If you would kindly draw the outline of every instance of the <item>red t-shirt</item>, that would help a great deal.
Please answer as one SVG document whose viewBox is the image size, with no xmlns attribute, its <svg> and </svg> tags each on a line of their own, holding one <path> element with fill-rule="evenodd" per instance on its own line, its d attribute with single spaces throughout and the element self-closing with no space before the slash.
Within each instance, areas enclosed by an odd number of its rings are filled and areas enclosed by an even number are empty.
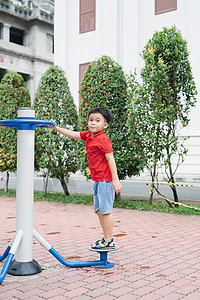
<svg viewBox="0 0 200 300">
<path fill-rule="evenodd" d="M 82 140 L 86 141 L 86 149 L 89 167 L 90 169 L 92 180 L 97 181 L 101 181 L 106 180 L 106 182 L 112 181 L 112 176 L 105 154 L 113 152 L 112 143 L 108 136 L 104 134 L 104 130 L 92 136 L 90 131 L 84 131 L 79 133 Z"/>
</svg>

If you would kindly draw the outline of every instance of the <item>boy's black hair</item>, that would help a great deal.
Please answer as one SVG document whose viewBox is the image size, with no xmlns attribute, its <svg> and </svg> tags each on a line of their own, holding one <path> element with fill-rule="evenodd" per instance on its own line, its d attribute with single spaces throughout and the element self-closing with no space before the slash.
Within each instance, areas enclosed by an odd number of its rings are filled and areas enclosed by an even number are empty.
<svg viewBox="0 0 200 300">
<path fill-rule="evenodd" d="M 111 122 L 113 119 L 111 112 L 107 109 L 100 107 L 96 107 L 92 109 L 91 109 L 88 114 L 88 118 L 91 114 L 95 113 L 99 113 L 103 116 L 107 123 Z"/>
</svg>

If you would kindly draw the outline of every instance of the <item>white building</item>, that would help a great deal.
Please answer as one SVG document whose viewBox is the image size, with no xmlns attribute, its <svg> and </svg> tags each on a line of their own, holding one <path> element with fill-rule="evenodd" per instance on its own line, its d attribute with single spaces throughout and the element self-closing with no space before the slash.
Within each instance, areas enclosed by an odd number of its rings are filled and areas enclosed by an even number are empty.
<svg viewBox="0 0 200 300">
<path fill-rule="evenodd" d="M 55 9 L 54 28 L 55 42 L 55 63 L 63 68 L 69 81 L 71 92 L 78 107 L 79 97 L 78 91 L 81 80 L 88 63 L 103 55 L 111 56 L 115 60 L 121 65 L 126 73 L 135 69 L 141 70 L 143 62 L 140 54 L 148 40 L 153 36 L 155 30 L 162 30 L 163 27 L 170 27 L 174 25 L 182 32 L 182 37 L 188 41 L 188 49 L 190 52 L 190 59 L 197 88 L 199 94 L 200 78 L 199 42 L 200 14 L 200 0 L 194 0 L 95 0 L 55 0 Z M 180 166 L 176 174 L 176 179 L 196 180 L 200 179 L 200 125 L 199 116 L 200 102 L 199 99 L 196 106 L 191 113 L 191 120 L 189 128 L 183 133 L 192 137 L 188 140 L 189 151 L 187 157 L 183 165 Z"/>
<path fill-rule="evenodd" d="M 41 1 L 29 0 L 24 1 L 24 6 L 17 5 L 18 1 L 10 1 L 8 2 L 0 0 L 0 80 L 6 72 L 17 72 L 23 76 L 28 85 L 29 91 L 33 100 L 40 79 L 43 74 L 54 61 L 54 24 L 54 6 L 52 0 Z"/>
</svg>

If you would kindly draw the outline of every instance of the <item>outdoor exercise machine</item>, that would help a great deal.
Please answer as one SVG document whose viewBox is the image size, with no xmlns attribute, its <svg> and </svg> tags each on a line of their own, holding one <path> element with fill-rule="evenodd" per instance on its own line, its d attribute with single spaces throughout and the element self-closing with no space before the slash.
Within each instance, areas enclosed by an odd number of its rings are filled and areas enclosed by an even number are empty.
<svg viewBox="0 0 200 300">
<path fill-rule="evenodd" d="M 60 262 L 67 267 L 86 267 L 93 266 L 104 269 L 111 268 L 115 265 L 107 261 L 107 253 L 111 251 L 115 251 L 118 249 L 105 249 L 107 250 L 89 248 L 89 250 L 97 252 L 100 254 L 100 260 L 79 262 L 71 262 L 67 261 L 41 236 L 33 227 L 33 210 L 34 188 L 34 151 L 35 129 L 38 127 L 51 127 L 55 125 L 55 123 L 50 121 L 36 120 L 34 109 L 28 108 L 22 108 L 18 110 L 18 117 L 14 120 L 0 120 L 0 126 L 7 127 L 13 127 L 17 129 L 17 174 L 16 197 L 16 233 L 15 235 L 3 254 L 0 258 L 0 262 L 7 257 L 0 275 L 0 283 L 3 281 L 7 273 L 12 275 L 21 276 L 31 275 L 39 273 L 43 270 L 42 269 L 38 262 L 33 259 L 33 237 Z"/>
</svg>

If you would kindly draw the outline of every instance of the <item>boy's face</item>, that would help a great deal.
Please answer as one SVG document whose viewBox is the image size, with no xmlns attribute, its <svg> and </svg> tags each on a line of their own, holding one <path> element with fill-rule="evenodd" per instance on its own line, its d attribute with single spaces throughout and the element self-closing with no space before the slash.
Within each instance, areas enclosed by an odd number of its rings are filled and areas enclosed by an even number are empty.
<svg viewBox="0 0 200 300">
<path fill-rule="evenodd" d="M 105 120 L 103 116 L 99 113 L 93 113 L 91 114 L 90 115 L 88 121 L 88 129 L 90 130 L 91 134 L 92 135 L 93 135 L 105 129 L 106 127 L 107 129 L 108 124 Z"/>
</svg>

